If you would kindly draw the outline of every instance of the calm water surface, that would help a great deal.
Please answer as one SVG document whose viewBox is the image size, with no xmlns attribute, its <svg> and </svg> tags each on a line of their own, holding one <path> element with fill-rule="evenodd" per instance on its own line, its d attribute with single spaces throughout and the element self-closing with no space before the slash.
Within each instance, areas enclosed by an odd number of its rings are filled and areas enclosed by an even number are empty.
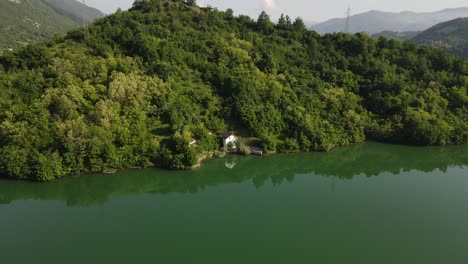
<svg viewBox="0 0 468 264">
<path fill-rule="evenodd" d="M 280 155 L 265 158 L 253 157 L 231 157 L 206 162 L 201 169 L 187 172 L 172 172 L 153 169 L 124 171 L 114 175 L 93 175 L 76 178 L 69 178 L 45 184 L 0 180 L 0 263 L 7 263 L 381 263 L 468 264 L 468 146 L 455 147 L 423 148 L 366 143 L 324 153 Z"/>
</svg>

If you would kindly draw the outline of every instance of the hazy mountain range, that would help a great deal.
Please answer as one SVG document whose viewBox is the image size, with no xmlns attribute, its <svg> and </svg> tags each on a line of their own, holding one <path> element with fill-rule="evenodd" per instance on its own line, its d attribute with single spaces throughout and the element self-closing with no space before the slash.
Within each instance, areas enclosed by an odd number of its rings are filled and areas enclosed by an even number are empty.
<svg viewBox="0 0 468 264">
<path fill-rule="evenodd" d="M 79 2 L 74 0 L 0 0 L 0 51 L 7 49 L 14 48 L 38 40 L 49 38 L 58 33 L 64 33 L 68 30 L 83 25 L 83 16 L 87 22 L 91 22 L 106 15 L 98 10 L 90 7 L 84 6 Z"/>
<path fill-rule="evenodd" d="M 410 31 L 423 31 L 439 23 L 462 17 L 468 17 L 468 7 L 460 7 L 462 8 L 445 9 L 440 11 L 427 13 L 404 12 L 396 13 L 377 11 L 372 11 L 351 16 L 349 22 L 349 33 L 365 32 L 373 34 L 385 31 L 407 32 Z M 341 32 L 345 31 L 346 25 L 346 18 L 335 18 L 313 26 L 310 28 L 320 33 L 324 33 Z"/>
</svg>

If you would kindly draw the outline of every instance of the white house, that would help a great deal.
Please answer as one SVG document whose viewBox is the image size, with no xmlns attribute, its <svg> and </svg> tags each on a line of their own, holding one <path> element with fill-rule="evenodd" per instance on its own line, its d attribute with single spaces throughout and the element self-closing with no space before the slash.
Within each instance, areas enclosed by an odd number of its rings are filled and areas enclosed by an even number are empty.
<svg viewBox="0 0 468 264">
<path fill-rule="evenodd" d="M 223 137 L 223 146 L 225 146 L 225 147 L 230 143 L 231 143 L 233 148 L 236 148 L 236 144 L 238 140 L 238 138 L 233 134 L 235 133 L 230 132 L 226 132 L 225 134 L 224 132 L 222 139 Z"/>
</svg>

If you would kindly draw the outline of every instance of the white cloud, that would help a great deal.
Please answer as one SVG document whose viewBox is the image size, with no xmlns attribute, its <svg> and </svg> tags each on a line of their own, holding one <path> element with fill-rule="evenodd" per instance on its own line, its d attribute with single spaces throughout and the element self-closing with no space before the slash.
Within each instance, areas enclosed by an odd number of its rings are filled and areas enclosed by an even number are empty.
<svg viewBox="0 0 468 264">
<path fill-rule="evenodd" d="M 276 9 L 277 7 L 276 1 L 274 0 L 263 0 L 263 3 L 266 8 L 272 10 L 272 9 Z"/>
</svg>

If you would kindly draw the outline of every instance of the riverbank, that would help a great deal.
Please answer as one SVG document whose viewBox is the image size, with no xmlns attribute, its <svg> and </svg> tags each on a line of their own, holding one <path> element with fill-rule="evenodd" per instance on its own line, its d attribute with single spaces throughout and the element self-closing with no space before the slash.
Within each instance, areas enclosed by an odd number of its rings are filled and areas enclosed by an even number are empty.
<svg viewBox="0 0 468 264">
<path fill-rule="evenodd" d="M 418 149 L 423 149 L 432 150 L 437 149 L 442 151 L 448 148 L 461 148 L 466 147 L 466 145 L 456 146 L 457 145 L 449 146 L 424 146 L 406 145 L 389 143 L 385 143 L 374 141 L 366 141 L 364 142 L 351 144 L 346 146 L 336 147 L 326 152 L 308 152 L 296 151 L 284 152 L 272 151 L 264 153 L 263 152 L 263 156 L 268 157 L 274 156 L 280 154 L 289 155 L 293 155 L 311 153 L 324 154 L 342 150 L 346 150 L 348 148 L 352 148 L 357 145 L 375 144 L 385 146 L 391 146 L 407 148 Z M 187 170 L 193 170 L 200 169 L 206 161 L 222 158 L 229 156 L 252 156 L 249 154 L 237 152 L 217 151 L 210 152 L 204 153 L 197 157 L 196 163 Z M 161 169 L 169 171 L 178 171 L 174 170 L 165 169 L 161 166 L 153 165 L 154 166 L 138 167 L 132 166 L 134 167 L 115 169 L 116 168 L 107 169 L 101 172 L 103 174 L 109 174 L 107 175 L 117 174 L 123 171 L 130 169 L 137 169 L 137 170 L 153 168 L 157 169 Z M 92 173 L 81 173 L 79 174 L 72 174 L 52 180 L 52 181 L 60 179 L 78 177 L 94 174 Z M 14 181 L 48 182 L 50 181 L 36 181 L 28 179 L 16 179 L 5 177 L 0 177 L 1 178 Z"/>
</svg>

